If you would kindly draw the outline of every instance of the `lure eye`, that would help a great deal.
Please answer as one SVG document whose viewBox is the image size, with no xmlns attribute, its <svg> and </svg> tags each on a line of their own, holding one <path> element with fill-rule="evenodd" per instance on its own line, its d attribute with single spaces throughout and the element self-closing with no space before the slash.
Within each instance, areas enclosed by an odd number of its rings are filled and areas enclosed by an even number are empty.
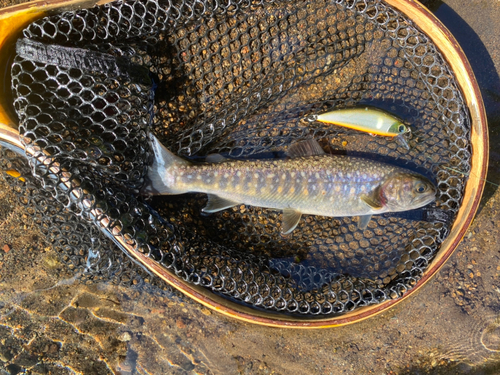
<svg viewBox="0 0 500 375">
<path fill-rule="evenodd" d="M 403 133 L 407 131 L 405 130 L 407 130 L 405 125 L 404 124 L 400 124 L 402 125 L 399 125 L 398 130 L 399 133 Z"/>
<path fill-rule="evenodd" d="M 420 193 L 424 193 L 427 189 L 427 186 L 426 185 L 422 183 L 418 183 L 415 188 L 415 190 L 416 192 L 422 194 Z"/>
</svg>

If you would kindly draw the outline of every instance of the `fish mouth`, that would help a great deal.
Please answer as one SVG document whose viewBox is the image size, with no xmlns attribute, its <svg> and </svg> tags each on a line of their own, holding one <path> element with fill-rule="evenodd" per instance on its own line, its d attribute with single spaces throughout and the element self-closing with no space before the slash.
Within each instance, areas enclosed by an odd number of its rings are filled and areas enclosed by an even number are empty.
<svg viewBox="0 0 500 375">
<path fill-rule="evenodd" d="M 434 194 L 427 197 L 421 198 L 416 201 L 415 200 L 415 205 L 419 206 L 420 207 L 426 206 L 426 205 L 435 201 L 436 199 L 436 198 L 435 194 Z"/>
<path fill-rule="evenodd" d="M 428 194 L 418 196 L 412 201 L 413 205 L 417 207 L 422 207 L 436 200 L 436 193 L 437 193 L 436 189 L 432 186 L 431 187 L 432 190 L 427 193 Z"/>
</svg>

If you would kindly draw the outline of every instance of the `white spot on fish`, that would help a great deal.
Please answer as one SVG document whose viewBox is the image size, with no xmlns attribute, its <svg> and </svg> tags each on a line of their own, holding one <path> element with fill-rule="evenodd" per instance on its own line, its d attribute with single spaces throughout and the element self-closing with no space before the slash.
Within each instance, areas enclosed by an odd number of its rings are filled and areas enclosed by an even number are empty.
<svg viewBox="0 0 500 375">
<path fill-rule="evenodd" d="M 257 179 L 259 176 L 258 172 L 257 174 L 256 172 L 254 175 L 254 179 L 255 177 Z"/>
<path fill-rule="evenodd" d="M 272 178 L 276 175 L 274 174 L 272 174 L 272 173 L 268 175 L 267 174 L 267 178 Z"/>
<path fill-rule="evenodd" d="M 229 176 L 228 172 L 227 174 L 226 172 L 224 175 L 224 178 L 228 178 Z"/>
<path fill-rule="evenodd" d="M 302 177 L 305 177 L 306 175 L 304 171 L 302 171 L 301 174 Z"/>
<path fill-rule="evenodd" d="M 219 176 L 218 175 L 218 171 L 215 171 L 214 174 L 215 177 Z"/>
<path fill-rule="evenodd" d="M 355 192 L 357 190 L 353 187 L 351 187 L 350 189 L 350 193 L 352 196 Z"/>
<path fill-rule="evenodd" d="M 318 180 L 320 176 L 319 177 L 319 173 L 316 173 L 315 176 Z"/>
<path fill-rule="evenodd" d="M 295 172 L 292 172 L 291 175 L 292 178 L 294 178 L 296 174 Z"/>
<path fill-rule="evenodd" d="M 242 176 L 241 175 L 241 171 L 238 171 L 237 174 L 238 177 Z"/>
<path fill-rule="evenodd" d="M 296 183 L 300 183 L 300 179 L 296 179 Z"/>
<path fill-rule="evenodd" d="M 197 177 L 198 180 L 201 180 L 202 178 L 201 174 L 200 176 L 199 174 Z"/>
</svg>

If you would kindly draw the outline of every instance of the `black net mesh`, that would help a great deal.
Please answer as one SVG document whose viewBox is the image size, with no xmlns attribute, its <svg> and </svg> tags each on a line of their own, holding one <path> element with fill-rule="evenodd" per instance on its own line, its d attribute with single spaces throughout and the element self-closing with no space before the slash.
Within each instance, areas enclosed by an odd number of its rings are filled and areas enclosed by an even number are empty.
<svg viewBox="0 0 500 375">
<path fill-rule="evenodd" d="M 124 260 L 91 223 L 106 217 L 124 239 L 176 276 L 247 306 L 299 316 L 329 316 L 398 297 L 415 285 L 447 236 L 461 201 L 470 164 L 469 114 L 450 67 L 430 40 L 405 16 L 379 0 L 250 1 L 141 1 L 120 2 L 49 16 L 26 27 L 11 68 L 14 104 L 36 184 L 24 184 L 26 204 L 42 214 L 40 223 L 59 246 L 61 255 L 73 263 L 89 262 L 88 248 L 111 269 Z M 291 143 L 314 137 L 330 152 L 365 156 L 402 165 L 428 175 L 438 186 L 437 210 L 450 220 L 437 220 L 438 214 L 376 215 L 365 230 L 358 230 L 355 219 L 305 216 L 290 237 L 280 236 L 281 213 L 260 207 L 239 206 L 208 216 L 200 215 L 207 198 L 202 194 L 144 199 L 136 192 L 143 182 L 150 155 L 146 134 L 151 130 L 171 151 L 194 161 L 216 151 L 232 158 L 279 158 Z M 314 114 L 337 108 L 368 104 L 397 113 L 412 129 L 406 137 L 410 150 L 385 137 L 378 137 L 314 121 Z"/>
<path fill-rule="evenodd" d="M 113 241 L 106 236 L 90 221 L 84 220 L 72 210 L 68 210 L 41 187 L 40 180 L 31 175 L 31 171 L 26 159 L 14 151 L 0 147 L 0 170 L 7 172 L 0 176 L 6 179 L 21 203 L 26 207 L 26 213 L 33 217 L 40 230 L 45 236 L 43 243 L 51 245 L 60 256 L 60 260 L 83 282 L 87 284 L 103 281 L 122 286 L 142 288 L 149 284 L 154 285 L 160 291 L 175 292 L 159 278 L 152 278 L 148 272 L 140 265 L 135 263 L 114 245 Z M 12 171 L 20 172 L 21 178 L 12 176 Z"/>
</svg>

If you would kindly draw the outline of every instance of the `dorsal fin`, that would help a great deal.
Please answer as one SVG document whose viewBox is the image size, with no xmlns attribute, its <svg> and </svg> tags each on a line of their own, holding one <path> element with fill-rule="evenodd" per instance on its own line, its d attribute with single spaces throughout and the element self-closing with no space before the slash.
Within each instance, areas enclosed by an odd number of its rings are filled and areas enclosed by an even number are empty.
<svg viewBox="0 0 500 375">
<path fill-rule="evenodd" d="M 216 153 L 214 154 L 210 154 L 206 156 L 205 161 L 205 162 L 210 163 L 220 163 L 225 161 L 229 161 L 230 159 L 227 158 L 221 155 L 221 154 Z"/>
<path fill-rule="evenodd" d="M 313 139 L 303 141 L 290 145 L 287 151 L 287 155 L 291 158 L 304 157 L 309 156 L 324 155 L 325 153 L 317 141 Z"/>
</svg>

